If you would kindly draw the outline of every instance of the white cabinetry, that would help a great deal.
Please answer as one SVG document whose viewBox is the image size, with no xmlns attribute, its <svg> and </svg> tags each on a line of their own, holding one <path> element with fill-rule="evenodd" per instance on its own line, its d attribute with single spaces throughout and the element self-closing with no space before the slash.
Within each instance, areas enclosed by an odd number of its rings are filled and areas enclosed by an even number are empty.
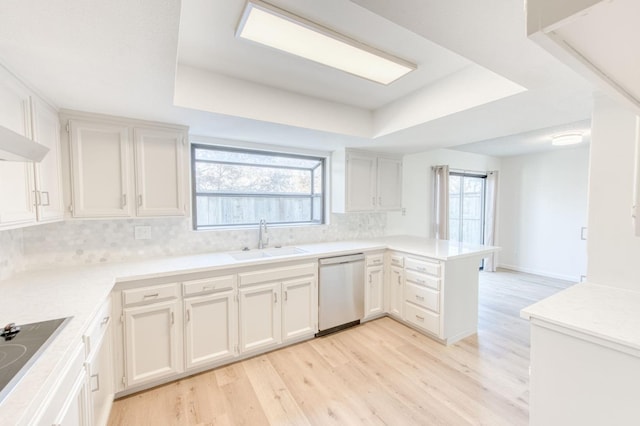
<svg viewBox="0 0 640 426">
<path fill-rule="evenodd" d="M 38 222 L 50 222 L 64 220 L 64 209 L 62 191 L 60 132 L 59 118 L 58 113 L 38 98 L 33 97 L 32 105 L 33 139 L 50 149 L 41 162 L 35 164 L 35 203 Z"/>
<path fill-rule="evenodd" d="M 386 300 L 387 304 L 386 311 L 392 316 L 399 319 L 402 319 L 403 306 L 404 302 L 404 258 L 402 255 L 395 253 L 389 253 L 389 271 L 387 283 Z"/>
<path fill-rule="evenodd" d="M 111 327 L 111 304 L 109 299 L 103 306 L 83 337 L 87 356 L 85 364 L 89 380 L 87 412 L 91 425 L 106 425 L 114 397 L 114 378 Z"/>
<path fill-rule="evenodd" d="M 63 214 L 59 130 L 59 121 L 57 112 L 28 90 L 14 77 L 0 67 L 0 125 L 8 128 L 47 147 L 49 151 L 41 162 L 10 162 L 0 161 L 0 228 L 9 228 L 26 226 L 39 222 L 51 222 L 63 219 Z"/>
<path fill-rule="evenodd" d="M 76 426 L 90 425 L 91 420 L 89 415 L 88 398 L 88 376 L 83 364 L 85 359 L 85 349 L 83 344 L 78 344 L 72 351 L 62 373 L 51 391 L 41 405 L 30 424 L 39 425 L 53 425 Z"/>
<path fill-rule="evenodd" d="M 178 295 L 178 283 L 159 286 L 148 287 L 132 290 L 126 290 L 122 292 L 124 311 L 124 331 L 125 377 L 127 386 L 133 386 L 176 374 L 182 372 L 181 342 L 182 334 L 180 329 Z"/>
<path fill-rule="evenodd" d="M 365 312 L 365 319 L 370 319 L 384 314 L 384 254 L 380 254 L 366 255 L 365 286 L 365 292 L 364 290 L 365 300 L 364 306 Z"/>
<path fill-rule="evenodd" d="M 400 210 L 402 206 L 401 196 L 402 192 L 402 159 L 380 154 L 349 150 L 343 150 L 332 153 L 332 180 L 333 184 L 332 201 L 333 212 L 344 212 Z"/>
<path fill-rule="evenodd" d="M 241 352 L 245 352 L 268 348 L 276 345 L 281 342 L 281 317 L 280 292 L 281 284 L 278 282 L 253 286 L 246 288 L 241 288 L 239 292 L 240 314 L 240 348 Z"/>
<path fill-rule="evenodd" d="M 182 216 L 187 213 L 187 140 L 185 127 L 141 126 L 135 122 L 112 119 L 82 118 L 70 117 L 68 125 L 71 163 L 71 210 L 73 217 L 119 217 Z"/>
<path fill-rule="evenodd" d="M 16 162 L 0 161 L 0 227 L 18 227 L 35 223 L 36 218 L 34 192 L 33 164 L 29 162 Z M 29 138 L 31 137 L 30 94 L 23 86 L 0 66 L 0 125 Z"/>
<path fill-rule="evenodd" d="M 284 343 L 298 338 L 312 335 L 316 333 L 317 313 L 317 294 L 316 281 L 314 275 L 308 275 L 304 277 L 283 281 L 282 286 L 283 297 L 282 314 L 282 339 Z"/>
<path fill-rule="evenodd" d="M 130 189 L 129 177 L 131 173 L 129 146 L 129 135 L 128 128 L 122 125 L 78 120 L 71 120 L 69 124 L 70 140 L 72 192 L 72 213 L 74 217 L 127 217 L 131 215 L 131 206 L 133 195 Z"/>
<path fill-rule="evenodd" d="M 235 285 L 236 278 L 234 274 L 224 276 L 183 282 L 185 335 L 184 339 L 185 349 L 185 367 L 190 369 L 234 358 L 237 354 L 237 317 Z"/>
<path fill-rule="evenodd" d="M 240 343 L 240 352 L 256 352 L 287 342 L 313 336 L 317 330 L 317 263 L 305 263 L 299 265 L 240 273 L 239 277 Z"/>
</svg>

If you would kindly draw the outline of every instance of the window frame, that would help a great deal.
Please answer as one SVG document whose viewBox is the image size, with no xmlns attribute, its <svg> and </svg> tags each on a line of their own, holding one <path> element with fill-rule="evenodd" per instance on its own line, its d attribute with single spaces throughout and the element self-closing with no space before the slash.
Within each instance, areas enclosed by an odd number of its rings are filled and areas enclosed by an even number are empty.
<svg viewBox="0 0 640 426">
<path fill-rule="evenodd" d="M 327 155 L 298 153 L 277 150 L 272 148 L 262 149 L 251 147 L 241 147 L 193 142 L 190 146 L 191 188 L 192 218 L 192 230 L 197 231 L 205 231 L 221 229 L 235 229 L 252 228 L 258 226 L 260 222 L 238 224 L 198 225 L 197 216 L 197 197 L 209 194 L 196 192 L 196 162 L 221 163 L 210 160 L 196 160 L 196 149 L 204 149 L 281 157 L 312 160 L 318 160 L 318 165 L 312 169 L 301 167 L 260 165 L 238 162 L 239 163 L 228 162 L 224 164 L 245 165 L 259 167 L 271 167 L 277 169 L 309 170 L 311 176 L 311 195 L 301 194 L 273 194 L 253 192 L 239 193 L 226 193 L 216 194 L 217 196 L 236 197 L 244 195 L 257 198 L 309 198 L 311 202 L 311 209 L 313 209 L 313 199 L 318 197 L 321 201 L 319 217 L 318 221 L 280 222 L 267 222 L 273 226 L 318 226 L 327 224 L 327 208 L 329 200 L 328 186 L 329 180 L 329 159 Z M 321 179 L 322 191 L 319 196 L 315 193 L 314 172 L 318 167 L 322 167 L 322 175 Z"/>
</svg>

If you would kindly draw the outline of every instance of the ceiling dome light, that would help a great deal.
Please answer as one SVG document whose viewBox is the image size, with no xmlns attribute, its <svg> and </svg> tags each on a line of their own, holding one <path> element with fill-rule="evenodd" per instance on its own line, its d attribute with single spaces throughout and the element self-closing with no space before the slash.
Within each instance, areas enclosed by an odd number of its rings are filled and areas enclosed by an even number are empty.
<svg viewBox="0 0 640 426">
<path fill-rule="evenodd" d="M 556 146 L 562 146 L 578 144 L 583 141 L 583 135 L 580 133 L 568 133 L 552 136 L 552 144 Z"/>
</svg>

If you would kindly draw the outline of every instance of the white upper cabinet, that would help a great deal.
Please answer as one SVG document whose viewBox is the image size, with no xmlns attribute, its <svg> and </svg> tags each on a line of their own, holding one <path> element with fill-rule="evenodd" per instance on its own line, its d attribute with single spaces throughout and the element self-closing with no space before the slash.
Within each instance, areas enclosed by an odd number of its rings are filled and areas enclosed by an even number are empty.
<svg viewBox="0 0 640 426">
<path fill-rule="evenodd" d="M 637 22 L 640 15 L 640 3 L 636 0 L 568 0 L 564 1 L 550 0 L 528 0 L 526 4 L 527 20 L 527 35 L 563 62 L 633 109 L 636 114 L 640 114 L 640 57 L 637 45 L 640 38 L 640 27 Z"/>
<path fill-rule="evenodd" d="M 354 153 L 347 153 L 346 182 L 346 211 L 368 211 L 375 210 L 377 198 L 376 187 L 376 157 L 372 156 Z"/>
<path fill-rule="evenodd" d="M 347 150 L 343 150 L 332 153 L 332 210 L 337 213 L 400 210 L 402 206 L 401 196 L 402 192 L 402 159 L 375 153 Z"/>
<path fill-rule="evenodd" d="M 60 126 L 58 113 L 42 101 L 36 98 L 32 98 L 33 139 L 50 149 L 41 162 L 35 164 L 35 181 L 36 197 L 35 202 L 38 222 L 50 222 L 64 220 L 64 208 L 62 196 L 62 188 L 60 142 Z"/>
<path fill-rule="evenodd" d="M 180 126 L 145 125 L 129 120 L 86 117 L 76 118 L 72 116 L 69 121 L 69 139 L 71 166 L 71 187 L 70 210 L 73 217 L 84 218 L 88 217 L 99 218 L 169 216 L 185 216 L 188 212 L 187 161 L 187 129 Z"/>
<path fill-rule="evenodd" d="M 33 167 L 33 163 L 27 162 L 16 162 L 0 161 L 0 228 L 19 227 L 35 223 L 36 218 Z M 12 130 L 26 137 L 31 138 L 30 93 L 18 81 L 0 66 L 0 125 Z"/>
<path fill-rule="evenodd" d="M 71 161 L 72 197 L 72 213 L 74 217 L 127 217 L 133 215 L 131 206 L 134 201 L 129 177 L 131 159 L 128 127 L 121 125 L 79 120 L 70 120 L 69 125 Z"/>
<path fill-rule="evenodd" d="M 137 216 L 173 216 L 185 214 L 185 180 L 186 175 L 185 164 L 185 148 L 186 142 L 184 132 L 171 130 L 144 128 L 136 128 L 134 131 L 135 149 L 136 185 L 137 201 Z"/>
<path fill-rule="evenodd" d="M 378 210 L 400 210 L 402 207 L 402 160 L 393 158 L 378 157 L 377 162 L 377 190 L 378 202 L 377 206 Z"/>
</svg>

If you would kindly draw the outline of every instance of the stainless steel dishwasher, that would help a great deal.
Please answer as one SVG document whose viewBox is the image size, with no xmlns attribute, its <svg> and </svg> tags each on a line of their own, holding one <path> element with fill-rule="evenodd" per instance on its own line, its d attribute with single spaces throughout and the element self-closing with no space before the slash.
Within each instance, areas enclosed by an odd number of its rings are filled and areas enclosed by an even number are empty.
<svg viewBox="0 0 640 426">
<path fill-rule="evenodd" d="M 315 336 L 321 336 L 355 325 L 359 324 L 364 314 L 364 255 L 361 253 L 349 255 L 319 259 L 319 331 Z"/>
</svg>

